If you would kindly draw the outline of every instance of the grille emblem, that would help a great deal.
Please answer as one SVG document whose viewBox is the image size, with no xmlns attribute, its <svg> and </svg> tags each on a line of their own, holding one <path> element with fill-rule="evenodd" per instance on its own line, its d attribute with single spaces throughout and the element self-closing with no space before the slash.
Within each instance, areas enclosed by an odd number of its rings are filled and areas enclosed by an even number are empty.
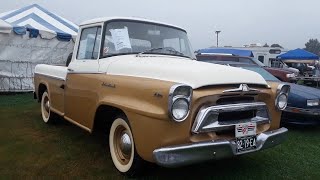
<svg viewBox="0 0 320 180">
<path fill-rule="evenodd" d="M 249 88 L 250 87 L 246 84 L 240 84 L 239 88 L 231 89 L 223 91 L 223 93 L 230 92 L 246 92 L 255 91 L 259 91 L 257 89 Z"/>
</svg>

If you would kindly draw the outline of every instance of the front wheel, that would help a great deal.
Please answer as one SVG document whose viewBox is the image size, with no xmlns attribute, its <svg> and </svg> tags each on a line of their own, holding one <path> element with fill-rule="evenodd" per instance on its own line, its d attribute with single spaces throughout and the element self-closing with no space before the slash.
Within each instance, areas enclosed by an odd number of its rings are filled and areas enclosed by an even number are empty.
<svg viewBox="0 0 320 180">
<path fill-rule="evenodd" d="M 135 149 L 135 146 L 133 136 L 128 122 L 126 118 L 122 117 L 119 117 L 114 120 L 110 129 L 109 138 L 109 144 L 110 152 L 113 163 L 118 170 L 119 171 L 123 174 L 127 175 L 128 176 L 135 176 L 141 173 L 141 172 L 144 162 L 141 158 L 137 153 Z"/>
</svg>

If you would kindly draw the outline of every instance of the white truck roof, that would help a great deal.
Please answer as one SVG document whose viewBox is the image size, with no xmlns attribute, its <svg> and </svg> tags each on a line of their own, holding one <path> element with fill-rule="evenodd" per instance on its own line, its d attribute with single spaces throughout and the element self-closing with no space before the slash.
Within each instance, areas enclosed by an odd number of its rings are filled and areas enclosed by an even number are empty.
<svg viewBox="0 0 320 180">
<path fill-rule="evenodd" d="M 131 20 L 136 21 L 147 22 L 159 24 L 173 27 L 184 30 L 185 32 L 185 29 L 178 26 L 177 26 L 170 24 L 157 21 L 147 19 L 143 18 L 127 17 L 102 17 L 100 18 L 96 18 L 88 20 L 85 21 L 80 24 L 80 26 L 92 24 L 97 23 L 109 21 L 114 20 Z"/>
</svg>

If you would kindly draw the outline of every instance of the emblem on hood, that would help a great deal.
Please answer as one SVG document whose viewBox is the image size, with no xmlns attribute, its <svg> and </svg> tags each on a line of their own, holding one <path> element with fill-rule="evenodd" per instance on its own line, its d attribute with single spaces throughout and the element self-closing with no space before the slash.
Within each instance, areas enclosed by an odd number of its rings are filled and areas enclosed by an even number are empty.
<svg viewBox="0 0 320 180">
<path fill-rule="evenodd" d="M 222 93 L 231 92 L 244 92 L 259 91 L 257 89 L 249 88 L 250 87 L 246 84 L 240 84 L 239 88 L 231 89 L 222 91 L 224 92 Z"/>
</svg>

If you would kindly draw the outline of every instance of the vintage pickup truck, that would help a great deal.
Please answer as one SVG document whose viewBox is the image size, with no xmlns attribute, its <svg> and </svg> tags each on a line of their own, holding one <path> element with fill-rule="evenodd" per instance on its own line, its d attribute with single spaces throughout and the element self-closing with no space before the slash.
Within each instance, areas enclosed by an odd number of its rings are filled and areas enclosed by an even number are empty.
<svg viewBox="0 0 320 180">
<path fill-rule="evenodd" d="M 254 152 L 280 144 L 285 138 L 287 128 L 280 128 L 281 110 L 286 109 L 289 86 L 280 84 L 270 85 L 257 73 L 242 69 L 205 63 L 196 61 L 185 30 L 179 27 L 163 23 L 143 19 L 129 18 L 99 18 L 84 22 L 80 26 L 79 35 L 76 41 L 72 59 L 68 67 L 47 65 L 36 65 L 35 70 L 35 96 L 41 104 L 42 119 L 46 123 L 54 122 L 56 116 L 61 116 L 66 120 L 90 132 L 99 129 L 108 130 L 110 154 L 115 167 L 123 174 L 132 175 L 141 172 L 144 162 L 150 162 L 167 167 L 175 167 Z"/>
</svg>

